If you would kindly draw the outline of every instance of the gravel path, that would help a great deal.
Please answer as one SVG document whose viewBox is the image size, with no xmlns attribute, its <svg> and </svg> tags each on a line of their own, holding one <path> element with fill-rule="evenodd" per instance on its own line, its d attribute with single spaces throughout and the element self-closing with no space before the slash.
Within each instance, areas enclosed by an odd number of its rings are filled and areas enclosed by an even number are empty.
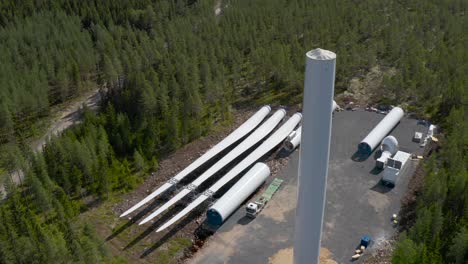
<svg viewBox="0 0 468 264">
<path fill-rule="evenodd" d="M 58 110 L 56 114 L 58 118 L 52 122 L 44 135 L 39 139 L 30 143 L 33 150 L 37 152 L 41 152 L 45 144 L 50 137 L 58 134 L 80 121 L 81 117 L 81 111 L 83 104 L 93 110 L 97 110 L 99 106 L 99 102 L 101 101 L 101 95 L 99 89 L 94 89 L 75 99 L 68 103 L 62 108 Z M 2 179 L 6 179 L 3 177 L 10 177 L 15 184 L 21 184 L 24 178 L 24 174 L 22 170 L 18 170 L 8 175 L 0 175 Z M 4 194 L 0 199 L 4 199 L 6 197 L 6 193 L 3 181 L 0 185 L 0 194 Z"/>
</svg>

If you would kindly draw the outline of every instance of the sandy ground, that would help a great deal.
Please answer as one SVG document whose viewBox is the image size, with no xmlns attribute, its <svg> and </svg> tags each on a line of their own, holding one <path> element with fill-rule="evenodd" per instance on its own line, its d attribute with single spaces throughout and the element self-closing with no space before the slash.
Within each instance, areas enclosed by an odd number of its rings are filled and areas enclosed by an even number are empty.
<svg viewBox="0 0 468 264">
<path fill-rule="evenodd" d="M 390 77 L 394 76 L 398 72 L 393 68 L 389 68 L 377 65 L 371 68 L 367 73 L 362 76 L 352 78 L 349 83 L 349 88 L 345 91 L 337 96 L 335 99 L 339 103 L 343 101 L 353 101 L 357 105 L 365 106 L 369 103 L 373 102 L 377 102 L 382 97 L 382 93 L 385 93 L 385 97 L 390 99 L 394 99 L 397 95 L 393 92 L 383 88 L 383 83 L 384 77 Z"/>
<path fill-rule="evenodd" d="M 293 264 L 293 254 L 294 252 L 292 247 L 288 248 L 287 248 L 279 250 L 276 254 L 269 258 L 268 263 L 271 264 Z M 320 253 L 320 258 L 319 260 L 320 264 L 338 264 L 337 262 L 330 258 L 331 254 L 329 250 L 325 248 L 321 248 Z"/>
</svg>

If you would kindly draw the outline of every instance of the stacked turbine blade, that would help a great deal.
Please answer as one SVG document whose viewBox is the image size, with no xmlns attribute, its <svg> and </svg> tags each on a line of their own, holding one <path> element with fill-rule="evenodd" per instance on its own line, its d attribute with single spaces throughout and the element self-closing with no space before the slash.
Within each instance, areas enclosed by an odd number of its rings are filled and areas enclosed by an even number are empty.
<svg viewBox="0 0 468 264">
<path fill-rule="evenodd" d="M 284 141 L 285 138 L 291 133 L 301 120 L 302 116 L 300 113 L 296 113 L 272 135 L 250 154 L 240 162 L 206 191 L 175 216 L 159 228 L 157 232 L 161 231 L 168 227 L 182 218 L 191 211 L 197 207 L 210 197 L 214 193 L 216 192 L 232 180 L 243 171 L 256 162 L 262 157 Z"/>
<path fill-rule="evenodd" d="M 243 141 L 196 179 L 191 183 L 186 186 L 183 190 L 166 203 L 140 222 L 140 225 L 146 223 L 165 211 L 201 185 L 203 183 L 229 164 L 245 152 L 257 144 L 269 134 L 273 131 L 276 126 L 281 122 L 286 114 L 286 110 L 280 109 L 274 114 Z"/>
<path fill-rule="evenodd" d="M 270 112 L 271 110 L 270 106 L 264 106 L 250 118 L 239 127 L 220 142 L 171 179 L 152 193 L 132 207 L 123 213 L 120 217 L 125 216 L 133 212 L 170 188 L 175 185 L 181 180 L 205 163 L 235 143 L 248 134 L 260 124 Z"/>
</svg>

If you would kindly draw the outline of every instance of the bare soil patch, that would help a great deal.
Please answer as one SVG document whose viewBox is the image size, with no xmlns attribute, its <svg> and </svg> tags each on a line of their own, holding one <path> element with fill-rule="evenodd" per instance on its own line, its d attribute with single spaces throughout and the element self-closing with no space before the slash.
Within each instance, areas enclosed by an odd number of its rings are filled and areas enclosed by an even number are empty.
<svg viewBox="0 0 468 264">
<path fill-rule="evenodd" d="M 383 96 L 392 100 L 396 95 L 391 92 L 384 89 L 383 85 L 383 81 L 385 76 L 389 77 L 393 76 L 398 72 L 393 68 L 388 68 L 377 65 L 372 68 L 363 76 L 359 77 L 355 77 L 350 80 L 348 89 L 340 95 L 336 96 L 335 100 L 340 103 L 344 103 L 344 105 L 351 101 L 360 106 L 364 106 L 371 103 L 374 103 L 379 100 Z"/>
<path fill-rule="evenodd" d="M 269 264 L 292 264 L 293 262 L 293 248 L 286 248 L 280 250 L 274 255 L 269 259 Z M 319 261 L 320 264 L 337 264 L 337 262 L 331 258 L 331 252 L 326 248 L 322 247 L 320 250 L 320 254 Z"/>
</svg>

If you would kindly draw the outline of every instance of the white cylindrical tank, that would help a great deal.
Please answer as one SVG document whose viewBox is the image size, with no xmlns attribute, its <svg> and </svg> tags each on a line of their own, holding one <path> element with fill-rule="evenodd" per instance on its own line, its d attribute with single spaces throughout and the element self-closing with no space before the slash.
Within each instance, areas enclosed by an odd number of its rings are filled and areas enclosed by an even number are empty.
<svg viewBox="0 0 468 264">
<path fill-rule="evenodd" d="M 404 111 L 399 107 L 394 107 L 377 125 L 359 144 L 358 147 L 359 151 L 368 155 L 375 149 L 382 140 L 398 123 L 404 115 Z"/>
<path fill-rule="evenodd" d="M 434 135 L 436 128 L 436 126 L 432 124 L 431 124 L 428 129 L 427 136 L 428 137 L 432 137 Z"/>
<path fill-rule="evenodd" d="M 267 179 L 270 174 L 270 170 L 266 164 L 259 162 L 254 165 L 240 180 L 215 203 L 207 210 L 207 219 L 209 223 L 215 226 L 221 225 L 251 194 Z"/>
<path fill-rule="evenodd" d="M 288 151 L 292 151 L 298 147 L 300 145 L 301 141 L 302 130 L 302 126 L 300 126 L 300 127 L 291 133 L 286 140 L 284 144 L 285 149 Z M 339 107 L 338 104 L 334 101 L 333 100 L 333 105 L 332 112 L 336 111 Z"/>
<path fill-rule="evenodd" d="M 306 136 L 301 139 L 298 184 L 298 195 L 296 213 L 294 251 L 294 264 L 302 264 L 319 263 L 319 257 L 322 225 L 325 203 L 326 184 L 328 169 L 331 132 L 331 126 L 334 88 L 335 76 L 336 54 L 328 50 L 317 49 L 307 52 L 303 101 L 303 117 L 302 132 Z"/>
<path fill-rule="evenodd" d="M 387 162 L 388 158 L 392 157 L 398 150 L 398 143 L 397 139 L 393 136 L 388 136 L 382 140 L 381 151 L 382 151 L 381 155 L 376 161 L 376 167 L 383 169 Z"/>
<path fill-rule="evenodd" d="M 209 198 L 212 194 L 216 192 L 249 167 L 263 157 L 281 143 L 289 135 L 302 119 L 302 113 L 295 113 L 279 128 L 259 146 L 223 176 L 207 190 L 181 211 L 159 228 L 156 232 L 160 232 L 176 222 L 193 210 Z M 184 189 L 181 193 L 180 199 L 190 192 L 190 191 L 184 194 L 182 192 L 189 189 Z"/>
<path fill-rule="evenodd" d="M 284 146 L 287 151 L 292 151 L 300 144 L 301 140 L 302 130 L 302 126 L 299 127 L 299 128 L 294 131 L 294 136 L 291 138 L 287 138 L 289 139 L 285 141 Z"/>
<path fill-rule="evenodd" d="M 290 140 L 296 136 L 296 132 L 297 130 L 293 131 L 288 135 L 289 136 L 285 139 L 287 140 Z"/>
</svg>

